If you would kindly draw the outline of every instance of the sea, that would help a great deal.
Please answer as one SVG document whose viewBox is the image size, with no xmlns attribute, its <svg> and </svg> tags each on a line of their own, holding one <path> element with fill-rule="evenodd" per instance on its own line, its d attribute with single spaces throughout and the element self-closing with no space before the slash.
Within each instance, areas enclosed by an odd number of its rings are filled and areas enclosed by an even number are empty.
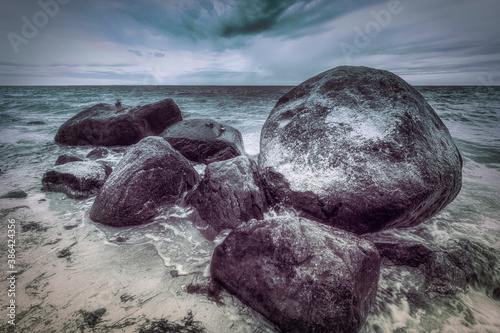
<svg viewBox="0 0 500 333">
<path fill-rule="evenodd" d="M 1 232 L 0 275 L 6 277 L 8 271 L 16 269 L 16 328 L 20 332 L 134 332 L 160 319 L 187 326 L 186 315 L 191 313 L 195 321 L 208 332 L 279 332 L 272 324 L 227 293 L 214 300 L 204 291 L 210 276 L 209 265 L 214 248 L 230 231 L 223 231 L 215 237 L 205 237 L 202 224 L 197 221 L 191 208 L 175 206 L 166 208 L 155 220 L 147 225 L 119 228 L 100 225 L 90 220 L 88 214 L 94 199 L 74 200 L 61 193 L 42 192 L 42 175 L 52 167 L 59 155 L 68 153 L 84 158 L 94 147 L 72 147 L 55 144 L 54 137 L 61 124 L 77 113 L 97 103 L 114 103 L 118 99 L 125 105 L 143 105 L 171 97 L 179 107 L 184 119 L 209 118 L 236 128 L 242 133 L 246 153 L 254 157 L 258 155 L 261 129 L 268 115 L 280 97 L 292 88 L 287 86 L 4 86 L 0 88 L 0 196 L 12 190 L 24 190 L 28 197 L 17 199 L 0 199 Z M 500 281 L 500 87 L 479 86 L 416 87 L 445 123 L 463 157 L 463 186 L 457 198 L 437 215 L 417 227 L 390 231 L 397 235 L 439 246 L 455 239 L 468 239 L 492 249 L 492 253 L 477 259 L 491 265 L 487 273 L 493 277 L 490 281 Z M 500 286 L 470 287 L 468 291 L 432 299 L 417 311 L 412 310 L 404 289 L 412 278 L 383 271 L 379 283 L 379 293 L 361 332 L 500 332 L 500 301 L 487 292 Z M 14 269 L 7 268 L 7 224 L 15 220 L 18 239 Z M 5 280 L 1 285 L 0 331 L 9 331 L 8 302 L 14 298 L 7 295 Z M 115 166 L 124 153 L 118 150 L 103 159 Z M 84 315 L 101 308 L 94 322 Z M 279 214 L 295 214 L 282 210 Z M 32 230 L 24 225 L 36 226 Z"/>
</svg>

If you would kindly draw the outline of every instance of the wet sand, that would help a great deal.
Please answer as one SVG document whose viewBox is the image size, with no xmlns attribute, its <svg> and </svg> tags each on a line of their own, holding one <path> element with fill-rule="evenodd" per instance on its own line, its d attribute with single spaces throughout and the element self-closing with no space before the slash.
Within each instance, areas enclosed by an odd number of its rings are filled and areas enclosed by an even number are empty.
<svg viewBox="0 0 500 333">
<path fill-rule="evenodd" d="M 38 193 L 23 199 L 1 199 L 1 237 L 0 241 L 2 253 L 7 253 L 7 219 L 16 219 L 16 290 L 15 295 L 16 309 L 15 330 L 5 321 L 7 311 L 4 307 L 0 325 L 0 332 L 137 332 L 148 320 L 163 319 L 183 325 L 182 319 L 191 311 L 195 320 L 209 332 L 274 332 L 273 326 L 229 294 L 222 292 L 219 297 L 213 297 L 207 293 L 210 280 L 206 268 L 202 271 L 180 272 L 167 265 L 165 259 L 151 242 L 143 242 L 114 237 L 107 229 L 89 220 L 86 211 L 93 199 L 78 203 L 57 193 Z M 66 212 L 62 209 L 67 204 L 80 205 L 84 208 Z M 2 278 L 0 289 L 7 290 L 9 281 Z M 115 227 L 115 234 L 126 234 L 127 230 Z M 6 274 L 6 260 L 2 260 L 2 271 Z M 2 304 L 9 300 L 5 291 Z M 30 230 L 22 231 L 23 226 L 31 226 Z M 183 242 L 183 238 L 179 236 L 178 241 Z M 207 241 L 214 248 L 215 243 Z"/>
</svg>

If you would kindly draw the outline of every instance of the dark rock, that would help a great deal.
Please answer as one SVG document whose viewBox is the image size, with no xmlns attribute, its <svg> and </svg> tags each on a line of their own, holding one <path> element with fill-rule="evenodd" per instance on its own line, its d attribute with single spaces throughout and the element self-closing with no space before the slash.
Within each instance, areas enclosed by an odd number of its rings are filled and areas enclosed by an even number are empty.
<svg viewBox="0 0 500 333">
<path fill-rule="evenodd" d="M 266 210 L 267 206 L 261 183 L 259 177 L 256 163 L 245 156 L 240 156 L 225 161 L 212 163 L 207 166 L 204 177 L 196 189 L 189 193 L 185 201 L 197 208 L 199 215 L 212 226 L 215 230 L 220 231 L 224 229 L 237 227 L 241 222 L 245 222 L 255 218 L 259 220 L 263 218 L 263 214 Z"/>
<path fill-rule="evenodd" d="M 97 222 L 115 226 L 122 226 L 140 224 L 149 222 L 157 213 L 157 209 L 163 204 L 174 203 L 179 200 L 185 191 L 190 189 L 198 182 L 198 174 L 186 159 L 170 146 L 167 141 L 159 137 L 152 136 L 144 139 L 129 149 L 125 155 L 104 185 L 95 200 L 90 212 L 90 218 Z"/>
<path fill-rule="evenodd" d="M 68 197 L 76 199 L 83 199 L 97 194 L 98 190 L 102 187 L 109 174 L 109 168 L 99 163 L 88 161 L 77 162 L 79 161 L 56 166 L 55 166 L 44 174 L 42 180 L 42 191 L 59 192 L 66 193 Z"/>
<path fill-rule="evenodd" d="M 387 235 L 370 234 L 363 237 L 363 238 L 373 242 L 382 257 L 387 258 L 397 265 L 404 265 L 412 267 L 417 267 L 428 262 L 429 258 L 437 249 L 418 241 L 411 241 Z"/>
<path fill-rule="evenodd" d="M 45 125 L 47 124 L 43 121 L 31 121 L 26 124 L 30 125 Z"/>
<path fill-rule="evenodd" d="M 78 161 L 82 161 L 84 160 L 76 156 L 64 154 L 59 156 L 55 163 L 55 166 L 61 165 L 72 162 Z"/>
<path fill-rule="evenodd" d="M 101 164 L 104 168 L 106 173 L 106 176 L 109 176 L 113 170 L 113 169 L 108 163 L 108 162 L 101 161 L 97 161 L 97 163 Z"/>
<path fill-rule="evenodd" d="M 436 292 L 440 294 L 455 294 L 459 292 L 463 292 L 468 290 L 465 272 L 454 264 L 449 258 L 446 253 L 440 252 L 434 252 L 425 265 L 425 286 L 426 292 Z"/>
<path fill-rule="evenodd" d="M 235 128 L 221 124 L 213 120 L 207 119 L 189 119 L 175 124 L 166 129 L 160 136 L 164 137 L 172 146 L 188 159 L 192 161 L 207 164 L 218 161 L 226 160 L 244 154 L 243 140 L 240 132 Z"/>
<path fill-rule="evenodd" d="M 116 238 L 116 242 L 118 243 L 122 243 L 127 241 L 128 239 L 127 237 L 119 236 Z"/>
<path fill-rule="evenodd" d="M 386 71 L 362 67 L 343 66 L 329 70 L 306 81 L 293 89 L 282 97 L 271 112 L 262 129 L 260 147 L 259 168 L 270 203 L 284 203 L 301 210 L 303 214 L 331 225 L 360 234 L 391 228 L 415 226 L 436 214 L 456 197 L 461 187 L 462 159 L 446 127 L 432 108 L 418 91 L 396 75 Z"/>
<path fill-rule="evenodd" d="M 500 252 L 499 250 L 469 239 L 456 239 L 448 242 L 443 248 L 449 262 L 457 267 L 464 272 L 467 283 L 472 286 L 485 291 L 491 297 L 500 301 Z"/>
<path fill-rule="evenodd" d="M 380 258 L 373 244 L 348 232 L 317 223 L 303 218 L 274 218 L 261 221 L 253 220 L 234 229 L 223 242 L 215 249 L 211 265 L 211 275 L 216 282 L 274 323 L 284 332 L 354 332 L 360 329 L 375 298 L 380 270 Z"/>
<path fill-rule="evenodd" d="M 133 107 L 129 107 L 121 105 L 113 105 L 101 103 L 91 107 L 79 113 L 64 123 L 59 129 L 54 140 L 58 143 L 70 145 L 97 145 L 101 146 L 130 145 L 136 143 L 146 136 L 158 135 L 169 126 L 177 122 L 182 120 L 181 112 L 172 99 L 166 99 L 161 101 L 143 106 Z"/>
<path fill-rule="evenodd" d="M 104 158 L 108 156 L 110 152 L 107 148 L 102 147 L 98 147 L 90 151 L 86 156 L 86 158 L 94 160 Z"/>
<path fill-rule="evenodd" d="M 126 147 L 115 147 L 110 149 L 112 150 L 112 151 L 116 153 L 121 154 L 126 152 Z"/>
<path fill-rule="evenodd" d="M 62 227 L 66 230 L 71 230 L 79 226 L 79 223 L 69 223 L 67 224 L 66 224 Z"/>
<path fill-rule="evenodd" d="M 462 292 L 467 292 L 469 285 L 484 290 L 492 298 L 500 300 L 495 291 L 500 285 L 500 252 L 483 244 L 466 239 L 451 240 L 440 246 L 399 238 L 394 235 L 377 233 L 362 236 L 376 246 L 381 256 L 387 258 L 395 265 L 400 266 L 417 267 L 420 274 L 424 277 L 419 289 L 428 293 L 432 292 L 442 295 L 452 295 Z"/>
<path fill-rule="evenodd" d="M 21 190 L 13 190 L 1 196 L 0 197 L 1 198 L 25 198 L 27 197 L 27 193 L 25 191 Z"/>
</svg>

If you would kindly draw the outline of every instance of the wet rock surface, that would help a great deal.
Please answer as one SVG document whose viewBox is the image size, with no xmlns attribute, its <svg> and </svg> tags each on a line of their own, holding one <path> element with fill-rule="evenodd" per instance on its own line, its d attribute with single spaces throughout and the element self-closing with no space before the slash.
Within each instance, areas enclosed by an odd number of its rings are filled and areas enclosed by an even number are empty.
<svg viewBox="0 0 500 333">
<path fill-rule="evenodd" d="M 245 156 L 240 156 L 225 161 L 212 163 L 207 166 L 204 177 L 196 189 L 191 192 L 186 198 L 186 202 L 197 209 L 201 218 L 208 222 L 215 230 L 220 231 L 224 229 L 237 227 L 240 223 L 255 219 L 261 220 L 267 208 L 266 201 L 258 173 L 256 163 Z"/>
<path fill-rule="evenodd" d="M 184 192 L 191 189 L 198 182 L 198 174 L 186 159 L 170 146 L 167 141 L 159 137 L 152 136 L 146 138 L 127 150 L 125 155 L 104 185 L 95 200 L 90 212 L 90 218 L 105 225 L 122 226 L 146 223 L 150 221 L 157 213 L 158 208 L 162 205 L 175 203 L 180 199 Z"/>
<path fill-rule="evenodd" d="M 412 267 L 417 267 L 427 262 L 433 253 L 439 250 L 437 247 L 432 247 L 432 246 L 419 241 L 413 241 L 395 237 L 389 235 L 369 234 L 362 237 L 372 242 L 373 242 L 382 257 L 387 258 L 397 265 L 404 265 Z"/>
<path fill-rule="evenodd" d="M 253 220 L 243 224 L 233 230 L 223 242 L 215 249 L 211 265 L 211 274 L 214 281 L 259 312 L 285 332 L 355 332 L 361 327 L 375 298 L 380 266 L 380 257 L 373 244 L 348 232 L 317 223 L 303 218 L 274 218 L 261 221 Z"/>
<path fill-rule="evenodd" d="M 492 276 L 500 276 L 490 273 L 495 272 L 500 273 L 500 264 L 496 259 L 497 250 L 467 239 L 451 240 L 439 246 L 417 241 L 408 240 L 388 235 L 369 234 L 363 237 L 374 244 L 383 258 L 387 258 L 392 264 L 388 265 L 415 267 L 423 278 L 420 284 L 420 290 L 429 293 L 436 293 L 442 295 L 452 295 L 468 291 L 470 286 L 488 290 L 488 294 L 495 299 L 500 299 L 500 278 L 492 278 Z"/>
<path fill-rule="evenodd" d="M 107 157 L 110 153 L 110 152 L 107 148 L 103 147 L 99 147 L 90 151 L 86 156 L 86 158 L 93 160 L 100 159 Z"/>
<path fill-rule="evenodd" d="M 56 166 L 44 174 L 42 179 L 43 191 L 66 193 L 68 197 L 76 199 L 82 199 L 96 195 L 99 190 L 104 184 L 105 181 L 111 172 L 111 168 L 105 165 L 99 163 L 88 161 L 76 161 Z"/>
<path fill-rule="evenodd" d="M 27 197 L 27 193 L 25 191 L 21 190 L 12 190 L 3 195 L 0 196 L 0 199 L 5 198 L 25 198 Z"/>
<path fill-rule="evenodd" d="M 317 75 L 296 87 L 282 97 L 271 112 L 262 129 L 259 162 L 259 168 L 270 203 L 284 203 L 302 211 L 304 215 L 334 226 L 360 234 L 391 228 L 415 226 L 436 214 L 454 199 L 460 190 L 462 161 L 460 154 L 444 124 L 418 91 L 396 75 L 386 71 L 363 67 L 341 66 Z"/>
<path fill-rule="evenodd" d="M 218 161 L 226 160 L 241 155 L 245 153 L 241 133 L 236 129 L 230 126 L 225 125 L 210 119 L 189 119 L 176 123 L 165 130 L 160 136 L 164 137 L 172 146 L 188 159 L 195 162 L 207 164 Z"/>
<path fill-rule="evenodd" d="M 73 155 L 64 154 L 59 156 L 58 157 L 55 163 L 55 166 L 61 165 L 72 162 L 79 161 L 84 161 L 81 158 Z"/>
<path fill-rule="evenodd" d="M 166 99 L 161 101 L 143 106 L 131 107 L 118 103 L 114 105 L 102 103 L 93 106 L 77 114 L 65 122 L 59 129 L 54 139 L 58 143 L 69 145 L 95 145 L 104 146 L 127 145 L 135 144 L 144 137 L 158 135 L 169 126 L 177 122 L 182 120 L 181 111 L 172 99 Z"/>
</svg>

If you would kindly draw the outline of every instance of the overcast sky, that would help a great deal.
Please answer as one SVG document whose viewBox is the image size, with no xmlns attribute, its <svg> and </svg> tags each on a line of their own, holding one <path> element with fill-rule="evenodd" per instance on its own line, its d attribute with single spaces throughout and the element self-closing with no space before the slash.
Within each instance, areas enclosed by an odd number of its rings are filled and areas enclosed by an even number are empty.
<svg viewBox="0 0 500 333">
<path fill-rule="evenodd" d="M 299 0 L 132 0 L 1 0 L 0 21 L 0 85 L 110 85 L 114 84 L 191 85 L 295 85 L 323 71 L 341 65 L 361 65 L 390 70 L 415 85 L 500 85 L 500 0 L 403 0 L 397 1 Z"/>
</svg>

